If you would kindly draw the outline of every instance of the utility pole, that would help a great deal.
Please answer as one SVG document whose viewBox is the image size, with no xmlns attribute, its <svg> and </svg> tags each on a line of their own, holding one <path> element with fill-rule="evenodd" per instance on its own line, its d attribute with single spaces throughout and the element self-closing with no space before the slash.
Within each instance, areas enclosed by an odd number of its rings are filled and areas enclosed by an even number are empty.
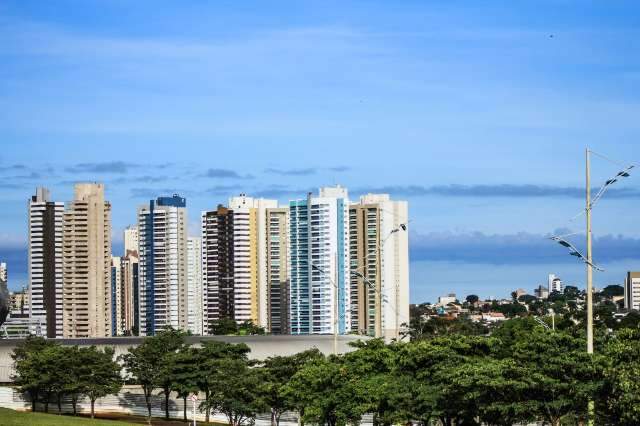
<svg viewBox="0 0 640 426">
<path fill-rule="evenodd" d="M 335 258 L 335 277 L 334 281 L 335 291 L 334 318 L 334 326 L 333 347 L 333 351 L 336 356 L 338 352 L 337 345 L 339 320 L 338 322 L 339 308 L 339 297 L 340 293 L 339 288 L 339 278 L 338 255 L 336 251 Z"/>
<path fill-rule="evenodd" d="M 593 285 L 592 280 L 593 276 L 592 257 L 592 242 L 591 219 L 591 199 L 590 176 L 590 152 L 588 148 L 586 150 L 586 219 L 587 269 L 587 349 L 587 353 L 593 354 Z"/>
<path fill-rule="evenodd" d="M 590 152 L 588 147 L 586 150 L 586 241 L 587 247 L 586 251 L 587 259 L 587 294 L 586 298 L 587 308 L 587 354 L 593 354 L 593 285 L 592 281 L 593 277 L 592 241 L 591 220 L 591 210 L 592 212 L 591 199 L 590 168 Z M 591 426 L 594 424 L 595 410 L 595 405 L 593 399 L 588 400 L 588 424 Z"/>
</svg>

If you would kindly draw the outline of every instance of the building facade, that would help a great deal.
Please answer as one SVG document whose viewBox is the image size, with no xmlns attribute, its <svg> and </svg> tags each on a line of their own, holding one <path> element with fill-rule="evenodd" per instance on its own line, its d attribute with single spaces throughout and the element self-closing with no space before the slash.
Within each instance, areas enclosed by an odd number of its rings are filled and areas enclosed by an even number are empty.
<svg viewBox="0 0 640 426">
<path fill-rule="evenodd" d="M 63 266 L 62 249 L 63 227 L 64 203 L 51 201 L 49 190 L 45 188 L 37 188 L 35 194 L 28 201 L 28 262 L 29 290 L 31 303 L 30 316 L 33 320 L 38 320 L 43 329 L 43 334 L 50 338 L 62 337 L 63 333 L 62 303 L 63 283 Z"/>
<path fill-rule="evenodd" d="M 62 305 L 63 329 L 63 337 L 105 337 L 111 335 L 111 206 L 104 196 L 104 184 L 81 183 L 75 185 L 74 200 L 68 204 L 63 217 L 63 278 Z"/>
<path fill-rule="evenodd" d="M 138 247 L 139 243 L 139 234 L 137 226 L 128 226 L 124 231 L 124 253 L 133 252 L 135 251 L 137 253 L 139 249 Z"/>
<path fill-rule="evenodd" d="M 624 302 L 625 309 L 634 310 L 640 310 L 640 272 L 628 272 L 625 280 L 624 293 Z"/>
<path fill-rule="evenodd" d="M 148 205 L 142 206 L 138 211 L 139 263 L 139 301 L 140 335 L 154 335 L 168 327 L 187 330 L 187 224 L 186 199 L 174 194 L 172 197 L 160 197 L 156 200 L 151 200 Z"/>
<path fill-rule="evenodd" d="M 359 203 L 351 205 L 349 212 L 350 246 L 350 297 L 352 331 L 377 337 L 398 338 L 403 325 L 409 323 L 409 257 L 407 225 L 408 221 L 408 205 L 406 201 L 392 201 L 388 194 L 367 194 L 360 198 Z"/>
<path fill-rule="evenodd" d="M 215 210 L 202 213 L 202 241 L 203 261 L 202 265 L 205 300 L 204 306 L 206 321 L 209 325 L 222 318 L 232 319 L 239 323 L 248 322 L 264 327 L 268 326 L 267 253 L 267 209 L 277 207 L 277 201 L 252 198 L 242 194 L 229 199 L 228 207 L 220 206 Z"/>
<path fill-rule="evenodd" d="M 202 280 L 202 242 L 201 238 L 195 237 L 189 237 L 187 241 L 188 297 L 188 330 L 195 335 L 203 335 L 204 313 L 203 305 L 204 301 L 204 296 Z"/>
<path fill-rule="evenodd" d="M 118 256 L 112 256 L 111 271 L 111 335 L 114 336 L 124 335 L 124 322 L 122 281 L 122 258 Z"/>
<path fill-rule="evenodd" d="M 318 197 L 309 193 L 306 199 L 291 201 L 289 206 L 290 214 L 290 293 L 289 297 L 290 329 L 291 334 L 330 334 L 335 330 L 341 334 L 348 333 L 351 329 L 350 289 L 349 284 L 350 267 L 349 254 L 349 203 L 347 190 L 341 186 L 320 188 Z"/>
<path fill-rule="evenodd" d="M 266 330 L 273 334 L 289 334 L 289 287 L 290 283 L 289 270 L 289 208 L 270 208 L 266 210 L 267 236 L 266 246 L 267 252 L 266 283 L 267 291 L 266 297 L 267 303 L 267 321 Z"/>
<path fill-rule="evenodd" d="M 129 250 L 121 260 L 122 300 L 123 329 L 123 334 L 128 335 L 139 335 L 140 326 L 139 313 L 139 260 L 137 250 L 133 251 Z"/>
</svg>

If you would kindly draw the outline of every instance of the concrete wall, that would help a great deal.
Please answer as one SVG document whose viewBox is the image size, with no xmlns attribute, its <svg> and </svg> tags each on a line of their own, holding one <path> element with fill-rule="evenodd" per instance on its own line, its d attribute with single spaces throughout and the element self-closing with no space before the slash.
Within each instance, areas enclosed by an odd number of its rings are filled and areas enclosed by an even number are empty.
<svg viewBox="0 0 640 426">
<path fill-rule="evenodd" d="M 124 386 L 117 395 L 110 395 L 96 401 L 95 410 L 97 414 L 115 413 L 124 414 L 146 416 L 147 412 L 143 394 L 140 386 Z M 3 386 L 0 390 L 0 407 L 8 408 L 20 411 L 31 411 L 31 403 L 13 387 Z M 177 399 L 173 393 L 169 403 L 171 419 L 183 419 L 183 399 Z M 152 417 L 164 417 L 164 395 L 152 395 Z M 292 426 L 297 425 L 297 417 L 295 413 L 286 413 L 281 420 L 281 426 Z M 85 398 L 78 403 L 78 413 L 90 414 L 90 401 Z M 261 426 L 270 425 L 270 415 L 266 413 L 256 418 L 256 425 Z M 72 407 L 69 399 L 64 399 L 61 411 L 65 413 L 72 413 Z M 216 413 L 211 415 L 211 421 L 226 423 L 227 419 L 224 415 Z M 192 410 L 192 402 L 188 401 L 187 419 L 193 419 Z M 205 421 L 205 414 L 196 410 L 196 421 Z M 57 407 L 56 403 L 49 403 L 49 413 L 57 413 Z M 37 404 L 37 411 L 44 411 L 44 404 Z M 204 399 L 204 395 L 200 395 L 200 400 Z"/>
<path fill-rule="evenodd" d="M 297 336 L 279 335 L 267 336 L 209 336 L 201 337 L 197 336 L 187 337 L 187 343 L 197 345 L 202 341 L 221 341 L 231 343 L 246 343 L 251 350 L 249 355 L 251 359 L 261 360 L 271 356 L 286 356 L 301 352 L 315 347 L 325 354 L 333 354 L 333 335 L 301 335 Z M 54 339 L 59 343 L 65 345 L 92 346 L 102 347 L 109 346 L 114 348 L 116 356 L 126 353 L 130 347 L 138 346 L 144 339 L 139 337 L 116 337 L 114 338 L 67 339 Z M 12 381 L 11 377 L 14 373 L 11 355 L 13 351 L 23 340 L 19 339 L 0 339 L 0 383 L 8 383 Z M 338 335 L 338 353 L 345 353 L 353 350 L 349 343 L 368 338 L 362 336 Z"/>
</svg>

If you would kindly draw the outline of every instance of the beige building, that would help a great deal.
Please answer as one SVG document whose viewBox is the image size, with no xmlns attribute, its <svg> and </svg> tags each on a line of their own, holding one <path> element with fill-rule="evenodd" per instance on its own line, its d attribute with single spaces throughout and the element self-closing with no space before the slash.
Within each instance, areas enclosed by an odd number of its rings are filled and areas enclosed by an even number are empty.
<svg viewBox="0 0 640 426">
<path fill-rule="evenodd" d="M 624 293 L 624 297 L 625 309 L 634 310 L 640 310 L 640 272 L 632 272 L 628 272 L 625 280 Z"/>
<path fill-rule="evenodd" d="M 289 227 L 289 208 L 268 208 L 266 212 L 266 251 L 266 296 L 267 330 L 273 334 L 289 334 L 289 286 L 290 282 L 288 264 L 289 260 L 288 251 Z"/>
<path fill-rule="evenodd" d="M 229 199 L 229 209 L 233 211 L 234 275 L 234 316 L 237 322 L 249 321 L 266 328 L 268 321 L 267 282 L 266 218 L 267 208 L 277 208 L 277 200 L 255 199 L 242 194 Z"/>
<path fill-rule="evenodd" d="M 369 194 L 361 197 L 359 203 L 351 205 L 349 211 L 349 242 L 351 275 L 350 282 L 351 330 L 377 337 L 397 338 L 404 324 L 409 323 L 409 263 L 407 225 L 408 219 L 408 205 L 406 201 L 391 201 L 388 194 Z"/>
<path fill-rule="evenodd" d="M 63 237 L 63 336 L 68 338 L 85 337 L 102 337 L 111 336 L 111 207 L 104 197 L 104 185 L 95 183 L 81 183 L 75 185 L 74 200 L 68 204 L 64 214 Z"/>
<path fill-rule="evenodd" d="M 124 334 L 137 334 L 139 329 L 138 310 L 138 284 L 139 286 L 138 275 L 139 271 L 138 267 L 139 261 L 137 251 L 128 251 L 121 261 L 122 299 L 122 321 L 124 329 Z"/>
</svg>

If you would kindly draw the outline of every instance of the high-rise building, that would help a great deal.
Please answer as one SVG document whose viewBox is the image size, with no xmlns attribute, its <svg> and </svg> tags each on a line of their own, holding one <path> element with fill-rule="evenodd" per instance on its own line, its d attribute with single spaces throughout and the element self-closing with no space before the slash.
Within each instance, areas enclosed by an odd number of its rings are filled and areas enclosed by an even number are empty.
<svg viewBox="0 0 640 426">
<path fill-rule="evenodd" d="M 203 326 L 204 322 L 203 315 L 204 311 L 203 309 L 204 295 L 202 281 L 202 247 L 201 238 L 197 237 L 189 237 L 187 241 L 187 264 L 188 276 L 187 280 L 188 286 L 188 330 L 195 335 L 203 335 Z"/>
<path fill-rule="evenodd" d="M 129 250 L 121 260 L 122 300 L 122 313 L 123 333 L 126 335 L 139 335 L 139 328 L 139 262 L 137 250 Z"/>
<path fill-rule="evenodd" d="M 132 251 L 138 252 L 139 237 L 138 228 L 137 226 L 128 226 L 124 231 L 124 252 L 125 254 Z"/>
<path fill-rule="evenodd" d="M 347 190 L 341 186 L 320 188 L 319 196 L 308 195 L 306 199 L 291 201 L 289 206 L 290 214 L 289 222 L 290 234 L 290 295 L 289 310 L 290 333 L 295 334 L 326 334 L 333 333 L 337 323 L 337 332 L 343 334 L 351 330 L 349 273 L 349 203 Z"/>
<path fill-rule="evenodd" d="M 42 324 L 43 332 L 49 338 L 62 337 L 63 333 L 62 297 L 63 287 L 63 264 L 62 247 L 64 206 L 63 202 L 55 202 L 50 200 L 49 190 L 45 188 L 37 188 L 35 194 L 29 199 L 28 206 L 28 260 L 29 290 L 31 303 L 30 317 Z"/>
<path fill-rule="evenodd" d="M 564 290 L 564 286 L 560 278 L 558 277 L 554 274 L 549 274 L 548 279 L 548 288 L 549 294 L 553 293 L 554 292 L 562 293 Z"/>
<path fill-rule="evenodd" d="M 141 335 L 154 335 L 168 327 L 187 330 L 187 224 L 186 199 L 174 194 L 172 197 L 161 197 L 138 209 L 139 255 L 139 277 L 140 331 Z"/>
<path fill-rule="evenodd" d="M 625 282 L 624 291 L 624 303 L 625 309 L 634 310 L 640 310 L 640 272 L 628 272 Z"/>
<path fill-rule="evenodd" d="M 230 198 L 228 205 L 233 212 L 234 219 L 233 224 L 233 248 L 234 276 L 233 283 L 234 305 L 234 318 L 239 322 L 249 321 L 259 326 L 266 327 L 268 322 L 267 315 L 268 307 L 267 298 L 266 219 L 266 208 L 277 208 L 277 200 L 255 199 L 240 193 L 239 196 Z"/>
<path fill-rule="evenodd" d="M 203 304 L 204 314 L 204 334 L 208 334 L 216 321 L 223 319 L 234 319 L 233 292 L 234 264 L 233 259 L 233 212 L 220 204 L 216 210 L 202 212 L 202 267 L 204 300 Z"/>
<path fill-rule="evenodd" d="M 409 324 L 409 265 L 407 228 L 408 216 L 408 206 L 406 201 L 391 201 L 388 194 L 369 194 L 361 197 L 359 203 L 351 205 L 349 211 L 350 249 L 350 288 L 351 330 L 377 337 L 397 338 L 403 324 Z"/>
<path fill-rule="evenodd" d="M 105 337 L 111 335 L 111 207 L 104 197 L 104 185 L 95 183 L 81 183 L 75 185 L 74 201 L 69 202 L 63 218 L 63 293 L 62 297 L 63 311 L 63 336 L 68 338 L 85 337 Z"/>
<path fill-rule="evenodd" d="M 273 334 L 289 334 L 289 264 L 288 252 L 289 230 L 289 208 L 270 208 L 266 210 L 267 236 L 266 246 L 267 252 L 267 270 L 266 275 L 267 287 L 267 322 L 266 329 Z"/>
<path fill-rule="evenodd" d="M 26 315 L 28 316 L 30 309 L 30 299 L 29 292 L 23 287 L 22 290 L 13 292 L 10 293 L 10 310 L 12 316 L 17 314 L 22 316 Z"/>
<path fill-rule="evenodd" d="M 121 257 L 116 256 L 112 256 L 111 271 L 111 336 L 124 335 L 123 309 L 122 272 Z"/>
<path fill-rule="evenodd" d="M 223 318 L 230 318 L 240 322 L 248 321 L 264 327 L 268 325 L 267 274 L 267 248 L 266 244 L 267 222 L 266 209 L 277 207 L 277 201 L 252 198 L 243 194 L 229 199 L 228 207 L 219 206 L 216 210 L 202 213 L 203 282 L 205 297 L 206 324 L 210 325 L 214 321 Z"/>
</svg>

